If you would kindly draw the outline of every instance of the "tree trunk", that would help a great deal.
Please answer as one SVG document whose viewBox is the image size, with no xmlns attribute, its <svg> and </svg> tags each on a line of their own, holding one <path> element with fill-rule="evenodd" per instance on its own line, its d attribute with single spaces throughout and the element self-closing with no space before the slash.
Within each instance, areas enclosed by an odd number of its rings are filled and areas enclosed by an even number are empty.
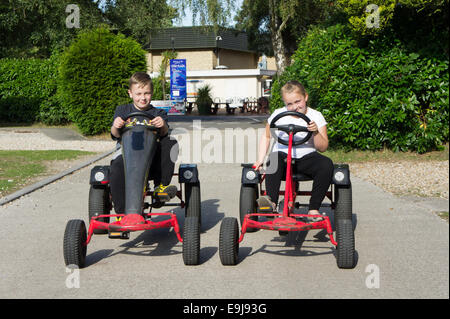
<svg viewBox="0 0 450 319">
<path fill-rule="evenodd" d="M 285 69 L 288 65 L 288 58 L 286 55 L 284 42 L 280 32 L 276 32 L 271 34 L 275 60 L 277 68 L 277 75 L 281 75 L 285 70 Z"/>
<path fill-rule="evenodd" d="M 277 69 L 277 74 L 281 75 L 289 64 L 289 56 L 287 53 L 287 49 L 284 40 L 282 36 L 282 32 L 290 16 L 288 16 L 283 22 L 276 9 L 278 5 L 276 0 L 269 0 L 270 31 L 273 48 Z"/>
</svg>

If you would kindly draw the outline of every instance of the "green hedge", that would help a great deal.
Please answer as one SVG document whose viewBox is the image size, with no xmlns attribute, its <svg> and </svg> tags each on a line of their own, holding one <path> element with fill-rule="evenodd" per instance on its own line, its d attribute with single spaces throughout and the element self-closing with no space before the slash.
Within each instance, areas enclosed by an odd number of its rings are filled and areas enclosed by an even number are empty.
<svg viewBox="0 0 450 319">
<path fill-rule="evenodd" d="M 279 92 L 281 87 L 288 80 L 298 80 L 304 84 L 310 96 L 310 106 L 321 111 L 327 120 L 330 144 L 337 147 L 378 150 L 386 147 L 396 151 L 404 151 L 409 150 L 421 153 L 441 148 L 443 143 L 449 141 L 449 84 L 448 61 L 420 56 L 413 52 L 409 52 L 397 41 L 392 42 L 386 39 L 371 41 L 364 48 L 353 38 L 350 31 L 340 24 L 326 29 L 314 28 L 299 44 L 298 49 L 293 56 L 293 63 L 273 84 L 271 110 L 284 106 Z"/>
<path fill-rule="evenodd" d="M 109 131 L 115 109 L 117 105 L 130 102 L 127 92 L 128 86 L 128 80 L 135 71 L 146 71 L 146 53 L 137 42 L 121 34 L 115 35 L 105 28 L 101 27 L 93 30 L 82 32 L 72 44 L 62 55 L 61 60 L 58 93 L 61 103 L 68 113 L 70 120 L 75 123 L 83 134 L 91 135 Z"/>
<path fill-rule="evenodd" d="M 58 60 L 56 55 L 48 59 L 0 59 L 0 121 L 29 123 L 39 121 L 48 124 L 61 124 L 67 122 L 67 116 L 60 106 L 56 97 L 57 84 L 56 84 Z"/>
</svg>

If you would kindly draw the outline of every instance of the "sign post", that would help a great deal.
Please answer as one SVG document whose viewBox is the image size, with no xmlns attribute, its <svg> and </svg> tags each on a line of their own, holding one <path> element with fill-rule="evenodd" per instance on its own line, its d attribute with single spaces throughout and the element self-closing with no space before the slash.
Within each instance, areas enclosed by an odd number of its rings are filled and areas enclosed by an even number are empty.
<svg viewBox="0 0 450 319">
<path fill-rule="evenodd" d="M 185 100 L 187 96 L 186 95 L 186 59 L 170 59 L 170 100 Z"/>
</svg>

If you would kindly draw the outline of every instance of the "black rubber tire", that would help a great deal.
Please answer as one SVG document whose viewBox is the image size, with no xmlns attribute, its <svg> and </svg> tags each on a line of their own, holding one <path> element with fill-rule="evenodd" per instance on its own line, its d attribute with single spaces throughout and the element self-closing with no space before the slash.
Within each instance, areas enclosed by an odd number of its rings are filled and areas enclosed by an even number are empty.
<svg viewBox="0 0 450 319">
<path fill-rule="evenodd" d="M 85 264 L 87 250 L 87 246 L 84 245 L 87 239 L 87 235 L 86 228 L 85 224 L 83 220 L 69 220 L 69 222 L 67 223 L 64 235 L 63 249 L 64 259 L 66 266 L 70 266 L 74 265 L 79 268 L 83 268 Z"/>
<path fill-rule="evenodd" d="M 256 202 L 258 190 L 258 185 L 246 185 L 242 184 L 240 191 L 239 209 L 240 219 L 240 224 L 242 228 L 242 226 L 246 215 L 250 213 L 256 213 L 257 207 L 257 202 Z M 246 232 L 254 232 L 258 230 L 258 228 L 247 227 Z M 259 217 L 255 216 L 250 219 L 256 221 L 257 221 Z"/>
<path fill-rule="evenodd" d="M 95 186 L 91 185 L 89 192 L 88 212 L 89 222 L 94 216 L 110 214 L 111 208 L 109 193 L 109 187 L 103 187 Z M 106 234 L 109 232 L 106 230 L 94 230 L 94 234 Z M 104 218 L 99 218 L 98 221 L 102 222 L 109 223 L 109 216 Z"/>
<path fill-rule="evenodd" d="M 185 183 L 185 218 L 192 217 L 197 217 L 201 229 L 202 222 L 201 213 L 201 198 L 200 183 L 199 182 L 195 183 Z"/>
<path fill-rule="evenodd" d="M 338 220 L 336 224 L 337 253 L 336 258 L 338 268 L 349 269 L 354 268 L 356 263 L 355 252 L 355 242 L 353 226 L 352 220 L 345 219 L 341 220 Z"/>
<path fill-rule="evenodd" d="M 239 231 L 238 222 L 236 218 L 231 217 L 223 218 L 220 229 L 219 248 L 219 254 L 222 265 L 228 266 L 231 265 L 235 265 L 238 263 L 239 245 Z"/>
<path fill-rule="evenodd" d="M 352 190 L 351 185 L 347 186 L 341 186 L 335 185 L 335 198 L 336 206 L 334 214 L 335 220 L 352 220 Z"/>
<path fill-rule="evenodd" d="M 200 249 L 200 227 L 198 217 L 186 217 L 183 230 L 183 245 L 182 243 L 183 251 L 183 260 L 185 265 L 199 265 Z"/>
</svg>

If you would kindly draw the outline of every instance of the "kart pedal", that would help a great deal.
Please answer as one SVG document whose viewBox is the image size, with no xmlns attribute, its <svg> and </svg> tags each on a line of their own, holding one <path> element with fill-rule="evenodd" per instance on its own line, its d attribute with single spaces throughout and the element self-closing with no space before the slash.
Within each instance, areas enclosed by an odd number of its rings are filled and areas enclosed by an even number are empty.
<svg viewBox="0 0 450 319">
<path fill-rule="evenodd" d="M 257 208 L 258 213 L 271 213 L 273 212 L 273 208 L 269 206 L 262 206 Z"/>
<path fill-rule="evenodd" d="M 156 193 L 157 198 L 158 197 L 160 201 L 165 202 L 170 200 L 171 199 L 168 193 L 164 192 L 160 192 Z"/>
<path fill-rule="evenodd" d="M 127 231 L 123 232 L 115 231 L 109 231 L 108 233 L 108 237 L 111 239 L 129 239 L 130 237 L 130 233 Z"/>
</svg>

